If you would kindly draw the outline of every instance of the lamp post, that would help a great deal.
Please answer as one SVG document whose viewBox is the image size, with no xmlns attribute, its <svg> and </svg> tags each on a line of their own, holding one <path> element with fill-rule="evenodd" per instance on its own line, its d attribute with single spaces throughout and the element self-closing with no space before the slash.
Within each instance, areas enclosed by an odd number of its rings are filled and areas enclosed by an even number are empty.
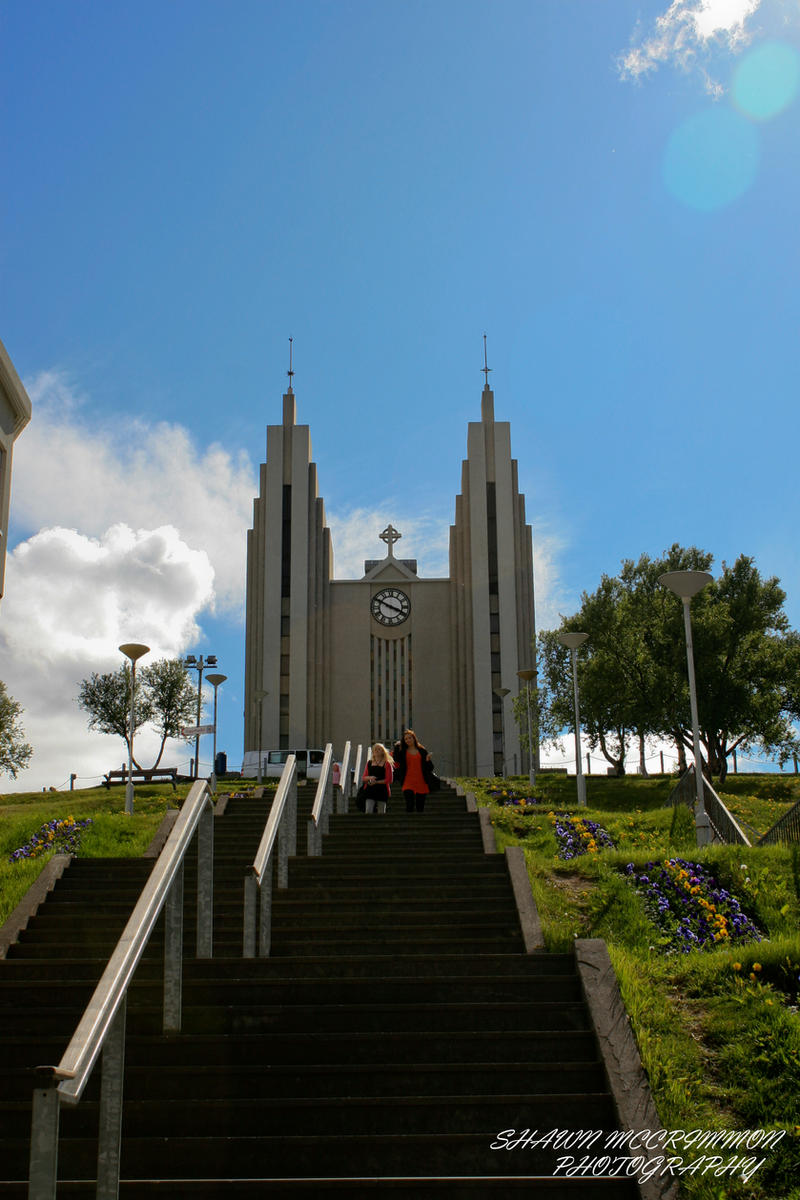
<svg viewBox="0 0 800 1200">
<path fill-rule="evenodd" d="M 526 669 L 517 672 L 518 677 L 525 681 L 526 685 L 527 709 L 528 745 L 529 757 L 529 785 L 532 790 L 535 785 L 535 776 L 536 772 L 535 763 L 535 756 L 533 740 L 531 708 L 530 689 L 530 681 L 536 678 L 537 673 L 535 669 Z"/>
<path fill-rule="evenodd" d="M 504 701 L 506 696 L 510 693 L 510 689 L 502 687 L 493 689 L 494 694 L 500 699 L 501 723 L 501 736 L 502 756 L 503 778 L 506 778 L 506 764 L 505 741 L 504 718 Z"/>
<path fill-rule="evenodd" d="M 131 684 L 128 745 L 128 777 L 126 787 L 125 812 L 129 815 L 133 815 L 134 807 L 134 791 L 132 778 L 133 760 L 135 681 L 136 661 L 150 650 L 149 646 L 139 643 L 125 643 L 117 648 L 131 661 Z"/>
<path fill-rule="evenodd" d="M 254 696 L 258 704 L 258 754 L 257 782 L 260 786 L 262 782 L 262 719 L 263 701 L 269 693 L 266 690 L 260 689 L 254 692 Z"/>
<path fill-rule="evenodd" d="M 706 571 L 686 570 L 668 572 L 659 577 L 659 583 L 680 598 L 683 605 L 686 645 L 695 766 L 696 795 L 695 810 L 696 837 L 698 846 L 710 844 L 712 838 L 710 825 L 705 807 L 695 677 L 693 655 L 693 646 L 690 611 L 690 600 L 712 580 L 712 576 Z"/>
<path fill-rule="evenodd" d="M 219 686 L 228 679 L 226 675 L 217 673 L 211 673 L 206 676 L 207 681 L 213 685 L 214 691 L 213 732 L 213 753 L 211 779 L 211 789 L 212 793 L 216 793 L 216 756 L 217 734 L 217 695 Z"/>
<path fill-rule="evenodd" d="M 203 671 L 208 667 L 217 667 L 217 659 L 216 655 L 208 655 L 205 662 L 202 655 L 198 658 L 193 655 L 188 655 L 184 661 L 185 667 L 198 671 L 198 697 L 196 726 L 199 728 L 201 722 L 202 708 L 202 685 Z M 200 736 L 199 731 L 195 737 L 195 754 L 193 779 L 197 780 L 199 776 L 199 748 Z"/>
<path fill-rule="evenodd" d="M 585 779 L 583 773 L 580 739 L 580 719 L 577 668 L 577 648 L 587 640 L 589 634 L 582 632 L 569 632 L 558 635 L 558 641 L 570 650 L 572 663 L 575 721 L 575 748 L 578 803 L 584 807 L 587 803 Z"/>
</svg>

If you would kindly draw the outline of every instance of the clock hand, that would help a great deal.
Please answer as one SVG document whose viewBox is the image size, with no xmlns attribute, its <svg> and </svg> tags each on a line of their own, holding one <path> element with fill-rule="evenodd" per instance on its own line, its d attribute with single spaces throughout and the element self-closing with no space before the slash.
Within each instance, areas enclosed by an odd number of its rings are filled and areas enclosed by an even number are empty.
<svg viewBox="0 0 800 1200">
<path fill-rule="evenodd" d="M 398 612 L 398 613 L 402 611 L 402 606 L 398 604 L 394 604 L 387 600 L 383 600 L 380 606 L 384 609 L 388 609 L 389 611 Z"/>
</svg>

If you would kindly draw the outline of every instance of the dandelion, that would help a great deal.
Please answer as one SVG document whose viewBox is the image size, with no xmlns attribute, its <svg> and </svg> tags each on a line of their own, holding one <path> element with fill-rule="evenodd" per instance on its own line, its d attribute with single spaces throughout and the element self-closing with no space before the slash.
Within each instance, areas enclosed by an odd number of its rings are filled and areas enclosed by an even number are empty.
<svg viewBox="0 0 800 1200">
<path fill-rule="evenodd" d="M 762 968 L 761 964 L 757 962 L 754 962 L 752 968 L 754 972 L 759 972 L 763 969 Z"/>
</svg>

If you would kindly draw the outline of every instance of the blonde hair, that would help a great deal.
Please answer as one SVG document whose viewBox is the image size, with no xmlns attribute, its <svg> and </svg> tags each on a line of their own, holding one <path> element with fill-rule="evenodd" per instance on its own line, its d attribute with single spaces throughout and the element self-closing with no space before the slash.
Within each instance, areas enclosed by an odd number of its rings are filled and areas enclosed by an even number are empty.
<svg viewBox="0 0 800 1200">
<path fill-rule="evenodd" d="M 369 761 L 374 762 L 376 761 L 376 752 L 381 752 L 384 761 L 394 767 L 395 765 L 394 761 L 390 752 L 383 743 L 374 743 L 371 748 Z"/>
</svg>

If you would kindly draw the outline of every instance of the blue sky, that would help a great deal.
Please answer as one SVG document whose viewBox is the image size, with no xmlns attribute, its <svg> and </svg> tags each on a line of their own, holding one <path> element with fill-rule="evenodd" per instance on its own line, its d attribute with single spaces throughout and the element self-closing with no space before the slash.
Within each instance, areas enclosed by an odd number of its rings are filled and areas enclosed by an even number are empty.
<svg viewBox="0 0 800 1200">
<path fill-rule="evenodd" d="M 694 542 L 725 561 L 745 552 L 784 583 L 791 624 L 800 626 L 800 560 L 796 532 L 796 388 L 800 335 L 798 284 L 800 5 L 796 0 L 536 0 L 437 0 L 115 3 L 5 0 L 0 12 L 3 160 L 7 167 L 0 221 L 0 334 L 35 403 L 33 421 L 17 443 L 7 592 L 0 615 L 1 676 L 22 705 L 36 758 L 14 787 L 60 785 L 73 770 L 86 780 L 123 760 L 123 743 L 89 734 L 72 698 L 83 675 L 115 666 L 119 640 L 149 640 L 157 653 L 216 652 L 229 681 L 221 688 L 220 743 L 235 765 L 241 753 L 244 546 L 267 423 L 279 422 L 292 335 L 299 421 L 309 423 L 340 576 L 358 575 L 363 558 L 379 556 L 378 531 L 391 518 L 425 573 L 442 575 L 469 420 L 479 419 L 485 331 L 497 418 L 509 420 L 537 556 L 538 626 L 549 627 L 625 558 Z"/>
</svg>

